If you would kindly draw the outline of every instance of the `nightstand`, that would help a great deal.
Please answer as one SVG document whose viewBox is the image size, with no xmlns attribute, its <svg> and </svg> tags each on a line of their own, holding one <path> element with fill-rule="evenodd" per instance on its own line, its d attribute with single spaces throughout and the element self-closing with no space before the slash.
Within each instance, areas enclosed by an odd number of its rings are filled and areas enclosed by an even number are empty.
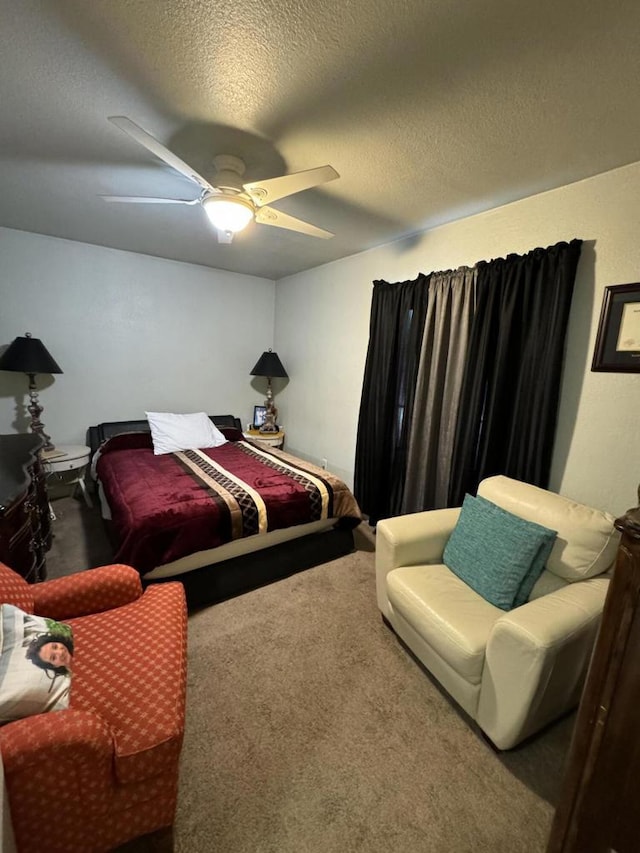
<svg viewBox="0 0 640 853">
<path fill-rule="evenodd" d="M 47 477 L 55 476 L 57 480 L 73 487 L 72 495 L 79 485 L 87 507 L 91 508 L 93 505 L 84 480 L 85 471 L 89 463 L 91 451 L 89 447 L 77 445 L 57 446 L 52 457 L 43 453 L 41 458 Z M 64 476 L 65 472 L 73 472 L 70 477 Z M 56 518 L 52 510 L 51 517 Z"/>
<path fill-rule="evenodd" d="M 242 433 L 247 440 L 255 442 L 260 445 L 282 449 L 284 446 L 285 435 L 284 431 L 274 432 L 270 433 L 257 430 L 249 430 Z"/>
</svg>

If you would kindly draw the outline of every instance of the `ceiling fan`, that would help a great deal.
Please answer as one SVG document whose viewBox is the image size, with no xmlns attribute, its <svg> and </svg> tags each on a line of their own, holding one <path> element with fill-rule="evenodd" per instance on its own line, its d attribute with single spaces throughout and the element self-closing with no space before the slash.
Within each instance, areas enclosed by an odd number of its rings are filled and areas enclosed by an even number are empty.
<svg viewBox="0 0 640 853">
<path fill-rule="evenodd" d="M 120 196 L 102 195 L 104 201 L 129 203 L 202 205 L 211 222 L 218 231 L 218 240 L 222 243 L 231 243 L 235 233 L 243 229 L 252 219 L 261 224 L 270 225 L 325 239 L 332 237 L 332 233 L 269 206 L 271 202 L 338 178 L 339 174 L 330 165 L 255 182 L 241 183 L 246 166 L 240 158 L 225 154 L 217 155 L 213 160 L 216 170 L 215 183 L 210 182 L 131 120 L 123 116 L 110 116 L 109 121 L 170 166 L 200 187 L 200 195 L 194 199 L 178 199 L 132 196 Z"/>
</svg>

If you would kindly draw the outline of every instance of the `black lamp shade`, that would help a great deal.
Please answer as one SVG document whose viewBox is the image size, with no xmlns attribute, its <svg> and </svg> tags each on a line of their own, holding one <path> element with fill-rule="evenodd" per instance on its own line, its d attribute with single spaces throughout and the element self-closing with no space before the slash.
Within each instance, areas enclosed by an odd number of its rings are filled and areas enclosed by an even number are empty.
<svg viewBox="0 0 640 853">
<path fill-rule="evenodd" d="M 64 373 L 41 341 L 26 333 L 25 337 L 16 337 L 6 350 L 0 357 L 0 370 L 20 372 L 28 374 L 59 374 Z"/>
<path fill-rule="evenodd" d="M 288 375 L 276 353 L 270 350 L 263 353 L 254 367 L 250 372 L 250 375 L 262 376 L 272 378 L 288 378 Z"/>
</svg>

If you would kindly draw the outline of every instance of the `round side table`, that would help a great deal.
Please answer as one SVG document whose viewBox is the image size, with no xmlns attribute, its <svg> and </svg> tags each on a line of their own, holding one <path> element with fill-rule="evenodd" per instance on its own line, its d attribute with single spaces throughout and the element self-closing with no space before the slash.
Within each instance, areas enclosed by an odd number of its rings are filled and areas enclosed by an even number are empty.
<svg viewBox="0 0 640 853">
<path fill-rule="evenodd" d="M 48 478 L 54 476 L 68 485 L 73 487 L 71 494 L 75 494 L 76 489 L 80 487 L 87 507 L 92 508 L 93 504 L 85 484 L 84 475 L 90 459 L 91 451 L 89 447 L 78 445 L 61 445 L 56 447 L 53 456 L 42 455 L 42 460 L 45 471 Z M 64 472 L 74 472 L 71 478 L 63 477 Z M 52 519 L 56 518 L 50 506 L 50 512 Z"/>
<path fill-rule="evenodd" d="M 257 430 L 248 430 L 243 433 L 244 437 L 249 440 L 255 442 L 260 445 L 274 447 L 280 449 L 284 447 L 285 434 L 283 431 L 267 433 L 269 432 L 262 433 Z"/>
</svg>

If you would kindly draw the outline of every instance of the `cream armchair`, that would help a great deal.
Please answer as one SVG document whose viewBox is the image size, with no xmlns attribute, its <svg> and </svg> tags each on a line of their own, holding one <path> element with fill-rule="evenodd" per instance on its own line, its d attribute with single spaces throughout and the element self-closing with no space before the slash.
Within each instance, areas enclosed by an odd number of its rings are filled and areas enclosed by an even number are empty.
<svg viewBox="0 0 640 853">
<path fill-rule="evenodd" d="M 537 487 L 497 475 L 481 482 L 478 494 L 511 513 L 557 531 L 557 537 L 542 574 L 525 604 L 510 611 L 500 610 L 477 594 L 442 563 L 445 545 L 456 524 L 461 509 L 449 509 L 421 512 L 380 521 L 377 526 L 376 561 L 377 600 L 382 616 L 430 672 L 499 749 L 509 749 L 578 704 L 602 612 L 609 581 L 607 573 L 614 562 L 619 539 L 612 516 Z"/>
</svg>

